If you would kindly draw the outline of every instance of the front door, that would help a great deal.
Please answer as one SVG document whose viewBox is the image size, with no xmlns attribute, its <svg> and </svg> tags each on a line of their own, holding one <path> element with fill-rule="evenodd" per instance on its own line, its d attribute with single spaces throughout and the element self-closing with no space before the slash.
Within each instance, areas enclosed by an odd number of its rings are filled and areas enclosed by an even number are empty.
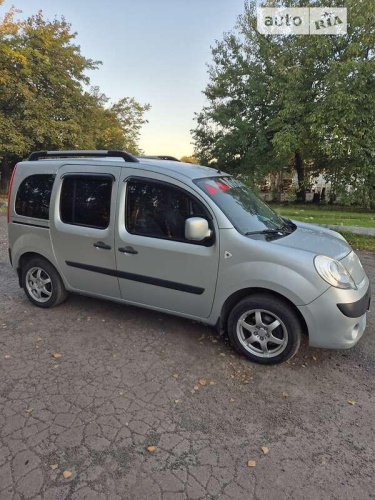
<svg viewBox="0 0 375 500">
<path fill-rule="evenodd" d="M 213 302 L 218 270 L 219 252 L 218 231 L 213 216 L 203 200 L 199 200 L 189 187 L 166 176 L 134 169 L 123 169 L 123 176 L 119 196 L 119 216 L 116 237 L 116 245 L 117 265 L 121 295 L 124 300 L 173 312 L 204 318 L 209 316 Z M 212 237 L 203 242 L 194 242 L 186 240 L 184 231 L 186 219 L 193 216 L 201 216 L 207 219 L 213 232 Z"/>
<path fill-rule="evenodd" d="M 59 169 L 53 190 L 51 202 L 56 208 L 50 212 L 55 215 L 51 221 L 51 235 L 53 247 L 60 270 L 71 289 L 78 292 L 94 294 L 104 297 L 120 298 L 118 279 L 116 275 L 116 266 L 114 244 L 114 233 L 118 184 L 121 171 L 121 167 L 101 166 L 96 163 L 92 165 L 73 165 L 63 166 Z"/>
</svg>

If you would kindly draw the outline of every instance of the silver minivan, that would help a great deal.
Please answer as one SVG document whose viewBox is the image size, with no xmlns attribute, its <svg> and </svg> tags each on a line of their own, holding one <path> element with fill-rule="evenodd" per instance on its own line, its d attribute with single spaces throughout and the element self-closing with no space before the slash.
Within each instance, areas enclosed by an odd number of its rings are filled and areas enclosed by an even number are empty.
<svg viewBox="0 0 375 500">
<path fill-rule="evenodd" d="M 136 157 L 121 151 L 45 151 L 35 153 L 15 167 L 9 192 L 8 212 L 9 256 L 24 291 L 34 305 L 46 308 L 58 305 L 72 292 L 148 308 L 203 322 L 227 333 L 234 347 L 253 362 L 272 364 L 287 360 L 297 352 L 303 332 L 307 334 L 310 346 L 346 349 L 356 344 L 364 332 L 370 300 L 369 280 L 357 256 L 341 235 L 328 229 L 285 219 L 277 215 L 246 186 L 233 177 L 216 169 L 178 162 Z"/>
</svg>

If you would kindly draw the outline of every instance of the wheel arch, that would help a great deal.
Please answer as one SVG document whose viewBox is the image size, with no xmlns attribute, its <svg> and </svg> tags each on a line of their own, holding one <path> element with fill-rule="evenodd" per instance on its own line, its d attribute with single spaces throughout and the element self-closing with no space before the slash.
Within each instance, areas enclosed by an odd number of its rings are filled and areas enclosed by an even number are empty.
<svg viewBox="0 0 375 500">
<path fill-rule="evenodd" d="M 226 299 L 221 309 L 220 316 L 217 323 L 217 327 L 220 333 L 224 333 L 227 329 L 228 319 L 231 311 L 236 304 L 246 297 L 248 297 L 259 294 L 271 296 L 283 302 L 293 309 L 300 322 L 302 330 L 305 334 L 308 334 L 308 329 L 306 321 L 301 313 L 294 303 L 280 293 L 267 289 L 259 287 L 250 288 L 252 287 L 239 290 L 235 292 Z"/>
</svg>

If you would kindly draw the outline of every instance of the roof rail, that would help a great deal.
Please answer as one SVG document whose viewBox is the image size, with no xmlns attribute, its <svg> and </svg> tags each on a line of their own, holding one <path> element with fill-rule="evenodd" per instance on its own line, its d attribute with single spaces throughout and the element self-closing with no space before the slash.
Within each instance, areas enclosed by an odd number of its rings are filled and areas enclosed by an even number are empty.
<svg viewBox="0 0 375 500">
<path fill-rule="evenodd" d="M 146 159 L 159 159 L 164 160 L 175 161 L 179 162 L 181 161 L 172 156 L 166 155 L 141 155 L 143 156 L 139 156 L 139 158 Z"/>
<path fill-rule="evenodd" d="M 40 159 L 47 158 L 55 158 L 78 157 L 118 157 L 123 158 L 125 162 L 140 162 L 137 158 L 131 154 L 123 151 L 115 150 L 72 150 L 68 151 L 37 151 L 31 153 L 28 159 L 30 161 L 36 161 Z"/>
</svg>

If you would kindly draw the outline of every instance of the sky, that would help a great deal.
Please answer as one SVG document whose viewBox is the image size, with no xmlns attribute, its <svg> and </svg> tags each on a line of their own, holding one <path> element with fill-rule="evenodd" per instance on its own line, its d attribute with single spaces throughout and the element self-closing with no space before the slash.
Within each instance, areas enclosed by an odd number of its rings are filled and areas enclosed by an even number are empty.
<svg viewBox="0 0 375 500">
<path fill-rule="evenodd" d="M 88 72 L 92 85 L 96 85 L 114 102 L 125 96 L 133 97 L 142 104 L 151 103 L 151 109 L 146 116 L 149 122 L 142 129 L 140 145 L 144 152 L 151 155 L 165 154 L 179 157 L 193 154 L 193 148 L 190 130 L 195 127 L 194 114 L 202 109 L 205 99 L 202 93 L 208 82 L 207 66 L 212 60 L 210 47 L 223 38 L 223 33 L 233 29 L 237 18 L 243 11 L 245 0 L 63 0 L 5 0 L 0 10 L 0 16 L 13 5 L 22 12 L 18 17 L 25 17 L 42 10 L 46 19 L 64 16 L 77 34 L 76 44 L 80 45 L 82 56 L 103 62 L 98 70 Z"/>
</svg>

